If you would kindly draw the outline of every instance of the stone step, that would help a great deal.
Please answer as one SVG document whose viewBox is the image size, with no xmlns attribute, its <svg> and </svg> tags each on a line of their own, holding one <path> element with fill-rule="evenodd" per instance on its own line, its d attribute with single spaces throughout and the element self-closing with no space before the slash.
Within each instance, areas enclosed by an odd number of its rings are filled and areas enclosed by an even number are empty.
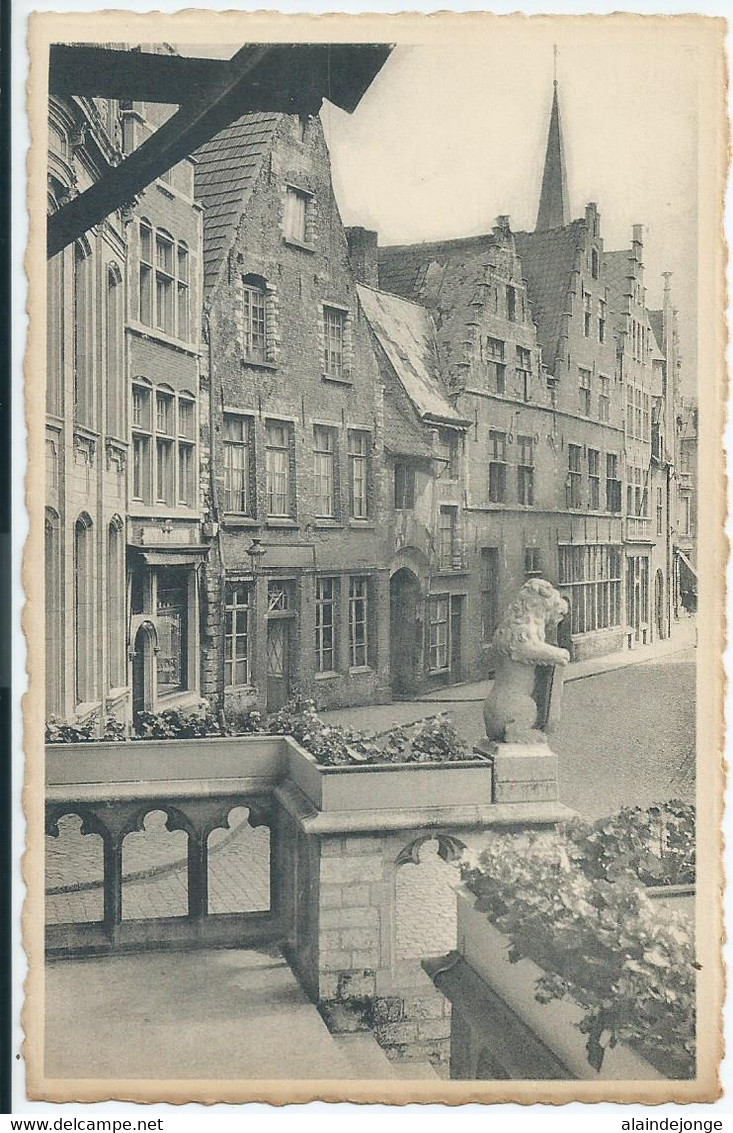
<svg viewBox="0 0 733 1133">
<path fill-rule="evenodd" d="M 441 1077 L 433 1066 L 428 1060 L 423 1061 L 392 1061 L 390 1065 L 392 1069 L 392 1077 L 403 1080 L 417 1080 L 421 1081 L 432 1080 L 440 1080 Z"/>
<path fill-rule="evenodd" d="M 356 1032 L 358 1033 L 334 1035 L 332 1037 L 341 1055 L 346 1059 L 353 1069 L 353 1078 L 358 1079 L 386 1080 L 402 1077 L 402 1075 L 394 1073 L 394 1063 L 388 1059 L 371 1032 Z"/>
</svg>

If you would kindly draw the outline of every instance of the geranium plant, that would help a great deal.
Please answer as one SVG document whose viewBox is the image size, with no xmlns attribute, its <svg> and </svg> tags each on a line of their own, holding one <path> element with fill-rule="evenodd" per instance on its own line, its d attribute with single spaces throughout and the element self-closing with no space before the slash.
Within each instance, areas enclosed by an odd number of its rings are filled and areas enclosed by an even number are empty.
<svg viewBox="0 0 733 1133">
<path fill-rule="evenodd" d="M 686 1078 L 694 1075 L 696 962 L 692 919 L 649 899 L 641 880 L 649 871 L 645 839 L 633 853 L 623 831 L 641 830 L 641 814 L 646 813 L 651 826 L 664 808 L 633 816 L 623 812 L 606 840 L 599 825 L 575 823 L 559 831 L 493 836 L 474 865 L 463 866 L 464 884 L 476 897 L 476 906 L 509 939 L 509 960 L 531 959 L 544 970 L 535 992 L 541 1002 L 568 995 L 585 1009 L 580 1029 L 586 1035 L 589 1064 L 599 1070 L 606 1050 L 621 1041 L 631 1044 L 668 1077 Z M 614 849 L 618 841 L 625 848 L 614 865 Z M 673 821 L 676 804 L 668 804 Z"/>
<path fill-rule="evenodd" d="M 320 718 L 311 699 L 295 698 L 276 714 L 268 718 L 265 727 L 269 733 L 292 735 L 322 766 L 341 766 L 361 764 L 433 762 L 444 762 L 471 759 L 475 758 L 473 753 L 461 738 L 452 724 L 442 714 L 408 725 L 397 726 L 379 734 L 370 734 L 354 729 L 327 723 Z"/>
</svg>

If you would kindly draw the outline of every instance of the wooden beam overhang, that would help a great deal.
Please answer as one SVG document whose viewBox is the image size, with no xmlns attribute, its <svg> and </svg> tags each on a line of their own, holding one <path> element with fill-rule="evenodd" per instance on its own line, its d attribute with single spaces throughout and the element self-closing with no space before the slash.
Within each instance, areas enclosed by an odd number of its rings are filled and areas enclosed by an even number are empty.
<svg viewBox="0 0 733 1133">
<path fill-rule="evenodd" d="M 353 111 L 392 50 L 387 44 L 280 44 L 244 46 L 228 61 L 194 59 L 148 53 L 56 45 L 51 50 L 49 94 L 81 95 L 179 104 L 179 110 L 117 166 L 109 169 L 99 180 L 48 218 L 47 255 L 52 257 L 111 212 L 132 200 L 142 189 L 245 113 L 257 111 L 317 115 L 324 97 L 348 112 Z"/>
</svg>

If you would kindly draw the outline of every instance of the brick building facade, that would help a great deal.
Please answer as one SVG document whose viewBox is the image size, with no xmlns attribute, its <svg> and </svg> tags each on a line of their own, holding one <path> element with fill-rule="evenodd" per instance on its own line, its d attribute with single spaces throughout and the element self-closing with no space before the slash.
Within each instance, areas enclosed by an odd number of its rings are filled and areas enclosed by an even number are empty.
<svg viewBox="0 0 733 1133">
<path fill-rule="evenodd" d="M 204 207 L 204 317 L 208 340 L 203 374 L 208 393 L 202 436 L 207 529 L 214 533 L 205 569 L 206 606 L 202 626 L 203 692 L 232 718 L 254 708 L 273 711 L 296 692 L 314 697 L 320 706 L 368 702 L 389 693 L 389 583 L 382 508 L 384 447 L 382 390 L 368 329 L 360 309 L 345 236 L 333 194 L 328 154 L 319 119 L 250 113 L 197 153 L 196 196 Z"/>
</svg>

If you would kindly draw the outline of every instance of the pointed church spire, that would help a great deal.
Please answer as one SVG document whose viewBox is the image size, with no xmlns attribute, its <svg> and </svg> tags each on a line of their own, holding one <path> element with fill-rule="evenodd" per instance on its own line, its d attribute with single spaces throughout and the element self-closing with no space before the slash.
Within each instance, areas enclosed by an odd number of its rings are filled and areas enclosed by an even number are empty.
<svg viewBox="0 0 733 1133">
<path fill-rule="evenodd" d="M 553 97 L 540 199 L 535 230 L 542 231 L 566 225 L 569 221 L 567 181 L 562 141 L 558 96 L 558 83 L 555 77 L 553 84 Z M 555 54 L 555 74 L 557 60 Z"/>
</svg>

